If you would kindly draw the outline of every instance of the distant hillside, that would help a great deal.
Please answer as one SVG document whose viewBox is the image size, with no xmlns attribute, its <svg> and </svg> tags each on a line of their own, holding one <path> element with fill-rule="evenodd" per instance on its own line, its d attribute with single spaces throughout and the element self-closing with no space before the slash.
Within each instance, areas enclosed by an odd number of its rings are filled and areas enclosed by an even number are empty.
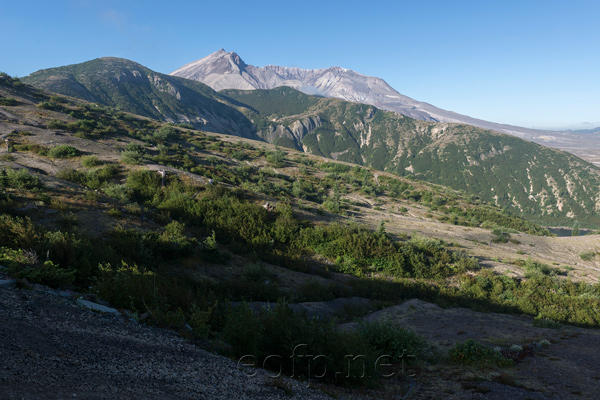
<svg viewBox="0 0 600 400">
<path fill-rule="evenodd" d="M 283 87 L 278 89 L 246 91 L 228 90 L 220 92 L 235 101 L 245 104 L 253 111 L 245 111 L 258 127 L 258 135 L 268 141 L 291 147 L 300 148 L 310 153 L 368 166 L 400 175 L 413 175 L 420 179 L 449 186 L 480 196 L 484 199 L 544 221 L 570 224 L 575 219 L 591 223 L 600 221 L 597 204 L 600 196 L 600 176 L 598 168 L 570 154 L 507 135 L 466 125 L 424 122 L 393 113 L 379 110 L 371 106 L 334 99 L 309 96 L 290 88 Z"/>
<path fill-rule="evenodd" d="M 241 113 L 222 103 L 220 95 L 204 84 L 155 72 L 132 61 L 116 58 L 101 58 L 83 63 L 38 71 L 22 79 L 26 83 L 54 92 L 106 105 L 147 117 L 175 123 L 189 123 L 195 127 L 221 133 L 237 132 L 240 136 L 253 137 L 252 124 Z"/>
</svg>

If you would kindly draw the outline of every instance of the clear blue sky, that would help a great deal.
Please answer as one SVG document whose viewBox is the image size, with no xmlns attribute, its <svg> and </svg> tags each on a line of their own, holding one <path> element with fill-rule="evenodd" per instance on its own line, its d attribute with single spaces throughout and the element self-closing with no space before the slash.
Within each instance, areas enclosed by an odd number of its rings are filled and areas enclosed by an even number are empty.
<svg viewBox="0 0 600 400">
<path fill-rule="evenodd" d="M 123 57 L 140 63 L 154 70 L 166 73 L 220 49 L 237 52 L 248 64 L 259 66 L 269 64 L 307 68 L 322 68 L 337 65 L 368 75 L 381 77 L 401 93 L 449 110 L 492 121 L 531 127 L 600 127 L 600 1 L 526 1 L 397 0 L 393 1 L 229 1 L 75 0 L 33 1 L 21 0 L 0 2 L 0 23 L 3 33 L 0 70 L 16 76 L 24 76 L 39 69 L 77 63 L 104 56 Z"/>
</svg>

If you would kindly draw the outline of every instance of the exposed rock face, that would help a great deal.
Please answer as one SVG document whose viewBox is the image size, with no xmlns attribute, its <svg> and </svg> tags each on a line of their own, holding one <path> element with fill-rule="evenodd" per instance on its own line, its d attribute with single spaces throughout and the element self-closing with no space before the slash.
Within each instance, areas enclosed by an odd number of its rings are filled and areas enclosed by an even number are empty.
<svg viewBox="0 0 600 400">
<path fill-rule="evenodd" d="M 260 135 L 266 141 L 271 143 L 282 137 L 286 137 L 299 144 L 305 135 L 324 125 L 326 123 L 318 116 L 311 116 L 303 119 L 294 121 L 290 126 L 279 125 L 267 127 L 265 132 Z"/>
<path fill-rule="evenodd" d="M 259 89 L 270 89 L 282 86 L 292 87 L 305 93 L 338 98 L 349 101 L 373 105 L 381 109 L 392 111 L 420 120 L 468 124 L 509 134 L 537 142 L 549 146 L 569 150 L 564 142 L 572 142 L 568 133 L 553 133 L 555 140 L 547 140 L 548 131 L 537 130 L 485 121 L 438 108 L 430 104 L 418 101 L 401 94 L 386 83 L 383 79 L 363 75 L 351 70 L 339 67 L 311 70 L 268 65 L 261 68 L 246 64 L 236 53 L 221 50 L 184 66 L 169 74 L 203 82 L 215 90 L 232 89 L 246 90 Z"/>
</svg>

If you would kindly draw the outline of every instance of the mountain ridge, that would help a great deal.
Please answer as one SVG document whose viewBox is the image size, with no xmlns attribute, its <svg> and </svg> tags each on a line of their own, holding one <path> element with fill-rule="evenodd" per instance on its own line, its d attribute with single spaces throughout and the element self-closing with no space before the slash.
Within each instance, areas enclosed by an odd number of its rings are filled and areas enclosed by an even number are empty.
<svg viewBox="0 0 600 400">
<path fill-rule="evenodd" d="M 238 54 L 221 49 L 205 57 L 187 64 L 169 74 L 200 81 L 218 91 L 225 89 L 249 90 L 258 89 L 270 89 L 281 86 L 288 86 L 309 94 L 340 98 L 349 101 L 372 105 L 381 109 L 396 112 L 419 120 L 467 124 L 512 135 L 544 145 L 567 151 L 596 164 L 600 164 L 600 152 L 593 149 L 600 149 L 600 138 L 592 137 L 582 137 L 576 132 L 540 130 L 487 121 L 442 109 L 428 103 L 413 99 L 398 92 L 381 78 L 366 76 L 355 71 L 340 67 L 335 67 L 316 69 L 306 69 L 268 65 L 259 68 L 245 63 Z"/>
<path fill-rule="evenodd" d="M 223 133 L 237 131 L 241 136 L 255 138 L 251 123 L 239 112 L 224 104 L 220 96 L 209 87 L 202 83 L 159 73 L 130 60 L 114 57 L 104 57 L 82 63 L 41 70 L 23 78 L 23 82 L 51 91 L 118 108 L 132 113 L 173 123 L 187 123 L 197 128 Z"/>
</svg>

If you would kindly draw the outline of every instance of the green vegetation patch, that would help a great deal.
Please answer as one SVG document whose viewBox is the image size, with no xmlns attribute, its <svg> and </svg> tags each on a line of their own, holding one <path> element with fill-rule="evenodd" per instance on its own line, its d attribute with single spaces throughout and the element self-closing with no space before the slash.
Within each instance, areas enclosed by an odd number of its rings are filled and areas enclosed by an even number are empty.
<svg viewBox="0 0 600 400">
<path fill-rule="evenodd" d="M 81 153 L 81 151 L 74 147 L 69 145 L 59 145 L 49 149 L 48 156 L 52 158 L 70 158 L 79 156 Z"/>
<path fill-rule="evenodd" d="M 501 352 L 483 345 L 473 340 L 467 340 L 466 342 L 458 343 L 449 351 L 449 360 L 457 364 L 473 366 L 479 368 L 508 367 L 513 365 L 513 361 L 502 356 Z"/>
</svg>

